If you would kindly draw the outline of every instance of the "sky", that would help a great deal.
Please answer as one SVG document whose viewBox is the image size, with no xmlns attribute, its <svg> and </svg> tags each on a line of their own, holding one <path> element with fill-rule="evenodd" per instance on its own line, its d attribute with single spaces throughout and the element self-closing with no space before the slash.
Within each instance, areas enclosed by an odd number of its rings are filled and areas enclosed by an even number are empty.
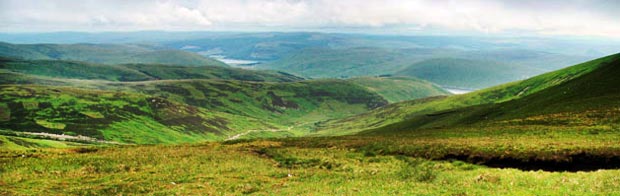
<svg viewBox="0 0 620 196">
<path fill-rule="evenodd" d="M 151 30 L 174 31 L 331 31 L 394 32 L 398 34 L 442 34 L 509 35 L 570 36 L 620 38 L 620 1 L 616 0 L 177 0 L 36 0 L 0 0 L 0 32 L 107 31 L 136 31 Z"/>
</svg>

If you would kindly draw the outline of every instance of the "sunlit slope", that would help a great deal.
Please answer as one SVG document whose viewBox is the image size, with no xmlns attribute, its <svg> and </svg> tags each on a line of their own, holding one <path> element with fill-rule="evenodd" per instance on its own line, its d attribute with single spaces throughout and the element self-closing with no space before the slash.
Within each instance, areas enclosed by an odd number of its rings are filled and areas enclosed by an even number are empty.
<svg viewBox="0 0 620 196">
<path fill-rule="evenodd" d="M 242 116 L 237 116 L 216 111 L 212 111 L 156 97 L 132 93 L 81 89 L 66 87 L 40 86 L 33 85 L 0 85 L 1 113 L 0 128 L 17 132 L 42 132 L 55 134 L 80 135 L 99 139 L 124 143 L 180 143 L 222 139 L 228 136 L 250 128 L 273 127 L 267 123 L 254 119 Z"/>
<path fill-rule="evenodd" d="M 156 96 L 199 107 L 230 113 L 275 121 L 300 124 L 344 117 L 364 112 L 386 104 L 386 99 L 396 101 L 447 94 L 444 90 L 433 84 L 419 79 L 403 78 L 359 78 L 347 80 L 328 79 L 300 81 L 304 79 L 281 72 L 255 71 L 211 66 L 205 67 L 191 67 L 143 64 L 106 65 L 66 61 L 55 61 L 41 60 L 37 61 L 4 59 L 0 65 L 4 69 L 0 73 L 2 77 L 0 84 L 37 84 L 140 93 Z M 145 82 L 116 82 L 119 81 L 141 81 Z M 245 82 L 248 80 L 261 82 Z"/>
<path fill-rule="evenodd" d="M 132 91 L 161 97 L 195 106 L 224 112 L 239 115 L 262 119 L 283 124 L 297 124 L 344 117 L 364 112 L 388 104 L 381 96 L 362 87 L 342 80 L 311 80 L 307 81 L 274 83 L 268 82 L 253 82 L 229 80 L 183 80 L 181 81 L 158 81 L 134 83 L 110 83 L 96 87 L 113 90 Z"/>
<path fill-rule="evenodd" d="M 354 133 L 365 130 L 377 128 L 421 116 L 431 115 L 445 111 L 472 106 L 484 104 L 499 103 L 524 97 L 541 91 L 550 87 L 558 86 L 597 70 L 601 67 L 617 60 L 620 55 L 612 55 L 556 71 L 548 73 L 525 80 L 510 83 L 474 92 L 466 94 L 447 97 L 439 97 L 416 100 L 393 104 L 362 114 L 348 118 L 324 122 L 318 129 L 318 134 L 335 134 L 337 135 Z"/>
<path fill-rule="evenodd" d="M 42 76 L 13 72 L 9 70 L 0 70 L 0 83 L 8 88 L 2 90 L 2 102 L 8 104 L 2 109 L 5 115 L 5 122 L 0 128 L 20 132 L 44 132 L 58 134 L 86 135 L 101 139 L 131 143 L 179 143 L 225 139 L 240 133 L 263 131 L 280 131 L 287 135 L 303 126 L 311 126 L 316 122 L 358 114 L 388 104 L 383 97 L 361 86 L 345 80 L 314 80 L 291 82 L 255 82 L 236 80 L 203 79 L 155 80 L 136 82 L 116 82 L 109 78 L 93 80 L 76 79 L 86 74 L 79 72 L 69 78 Z M 160 126 L 151 113 L 146 110 L 135 114 L 135 110 L 126 111 L 124 105 L 141 104 L 148 98 L 152 98 L 192 108 L 215 116 L 230 124 L 226 126 L 202 128 L 198 126 L 197 131 L 218 132 L 214 135 L 164 140 L 135 141 L 133 136 L 127 136 L 133 139 L 119 139 L 115 137 L 104 137 L 102 132 L 112 125 L 109 118 L 116 119 L 127 116 L 130 125 L 122 126 L 134 126 L 134 131 L 163 130 L 187 131 L 182 127 L 194 127 L 210 120 L 205 118 L 198 118 L 172 126 Z M 109 114 L 96 114 L 96 119 L 109 122 L 99 126 L 88 120 L 89 116 L 79 113 L 84 109 L 95 112 L 106 107 Z M 32 103 L 32 111 L 23 114 L 24 102 Z M 154 133 L 150 136 L 135 135 L 135 137 L 153 138 L 160 133 Z M 48 122 L 53 128 L 40 128 Z M 284 74 L 278 74 L 285 78 L 295 77 Z M 107 94 L 114 94 L 113 98 L 106 99 Z M 68 72 L 49 69 L 64 74 Z M 102 69 L 110 68 L 103 64 Z M 117 130 L 108 133 L 118 134 Z M 131 107 L 147 107 L 141 105 Z M 303 134 L 298 131 L 295 135 Z"/>
<path fill-rule="evenodd" d="M 118 83 L 100 81 L 50 80 L 40 79 L 45 83 L 55 82 L 66 87 L 17 85 L 4 85 L 2 92 L 2 103 L 6 103 L 3 109 L 5 118 L 0 128 L 16 131 L 41 132 L 60 134 L 67 132 L 115 141 L 122 141 L 132 143 L 177 143 L 192 142 L 207 139 L 224 139 L 234 134 L 257 130 L 291 131 L 290 126 L 301 126 L 316 122 L 334 118 L 340 118 L 361 113 L 388 104 L 382 97 L 359 86 L 340 80 L 308 81 L 301 82 L 271 83 L 218 80 L 195 80 Z M 138 131 L 163 130 L 180 132 L 197 131 L 200 137 L 181 138 L 143 142 L 106 137 L 103 132 L 114 135 L 123 133 L 123 128 Z M 162 101 L 167 110 L 173 114 L 157 113 L 151 105 Z M 217 134 L 207 137 L 200 136 L 204 131 Z M 161 133 L 154 133 L 150 136 L 134 136 L 140 138 L 148 138 Z M 163 124 L 156 118 L 160 118 L 173 124 Z M 202 125 L 209 122 L 217 123 L 212 126 Z M 119 130 L 109 130 L 115 127 Z M 89 89 L 103 89 L 103 91 Z M 116 122 L 129 124 L 115 124 Z M 210 118 L 219 119 L 214 121 Z"/>
<path fill-rule="evenodd" d="M 480 105 L 440 111 L 433 114 L 422 115 L 388 126 L 377 129 L 375 133 L 382 133 L 412 130 L 419 128 L 431 128 L 465 126 L 480 126 L 484 127 L 495 126 L 525 126 L 529 125 L 548 126 L 585 126 L 589 127 L 598 126 L 603 130 L 618 126 L 620 122 L 620 68 L 620 59 L 617 55 L 611 57 L 606 61 L 589 65 L 595 69 L 588 73 L 521 98 L 501 103 Z"/>
</svg>

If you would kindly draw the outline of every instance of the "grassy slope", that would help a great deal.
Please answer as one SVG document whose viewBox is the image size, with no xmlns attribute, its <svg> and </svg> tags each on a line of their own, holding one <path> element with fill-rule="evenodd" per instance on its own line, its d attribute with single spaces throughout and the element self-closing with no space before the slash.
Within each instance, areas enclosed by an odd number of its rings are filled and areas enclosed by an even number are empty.
<svg viewBox="0 0 620 196">
<path fill-rule="evenodd" d="M 10 136 L 0 135 L 0 151 L 22 151 L 31 149 L 36 148 L 72 148 L 81 147 L 92 146 L 92 144 L 87 144 L 65 141 L 60 141 L 52 140 L 37 138 L 31 138 L 20 136 L 18 137 L 14 136 Z"/>
<path fill-rule="evenodd" d="M 342 80 L 314 80 L 295 82 L 276 83 L 266 82 L 252 82 L 228 80 L 179 80 L 177 81 L 158 81 L 123 83 L 95 83 L 90 87 L 119 91 L 129 91 L 161 97 L 195 106 L 228 113 L 256 118 L 287 125 L 337 118 L 360 113 L 384 105 L 388 103 L 382 97 L 361 87 Z"/>
<path fill-rule="evenodd" d="M 0 69 L 3 69 L 15 72 L 40 76 L 73 79 L 107 80 L 114 81 L 138 81 L 168 79 L 227 79 L 257 81 L 293 81 L 301 80 L 303 79 L 283 72 L 256 71 L 216 66 L 204 66 L 198 67 L 178 66 L 155 64 L 135 64 L 113 65 L 98 64 L 73 61 L 43 60 L 21 60 L 10 58 L 0 58 Z"/>
<path fill-rule="evenodd" d="M 434 96 L 445 95 L 451 94 L 435 84 L 419 79 L 407 77 L 359 77 L 346 80 L 367 88 L 369 90 L 377 93 L 383 97 L 389 102 L 392 103 L 409 100 L 417 99 Z"/>
<path fill-rule="evenodd" d="M 268 128 L 272 125 L 248 117 L 238 116 L 221 112 L 207 110 L 170 101 L 160 98 L 138 94 L 107 91 L 79 89 L 67 87 L 38 86 L 34 85 L 2 85 L 0 91 L 2 103 L 5 103 L 2 111 L 8 114 L 9 118 L 3 118 L 0 125 L 4 129 L 27 132 L 43 132 L 57 134 L 80 135 L 126 143 L 175 143 L 222 139 L 247 129 L 261 127 Z"/>
<path fill-rule="evenodd" d="M 392 131 L 403 130 L 412 130 L 418 127 L 425 128 L 440 126 L 445 127 L 475 124 L 484 124 L 484 126 L 519 125 L 543 125 L 560 126 L 564 125 L 577 126 L 616 126 L 620 121 L 620 78 L 616 76 L 620 73 L 620 58 L 616 55 L 608 61 L 589 65 L 595 69 L 587 74 L 570 80 L 556 86 L 550 87 L 533 94 L 514 100 L 497 104 L 489 104 L 464 108 L 451 111 L 444 111 L 445 115 L 426 117 L 423 124 L 417 122 L 412 126 L 411 122 L 420 120 L 411 119 L 394 126 L 389 126 L 383 129 Z"/>
<path fill-rule="evenodd" d="M 404 120 L 364 132 L 360 135 L 337 138 L 314 139 L 300 139 L 300 143 L 292 146 L 346 146 L 343 148 L 358 148 L 372 155 L 401 155 L 437 160 L 447 160 L 454 159 L 499 167 L 514 167 L 534 170 L 543 169 L 578 171 L 616 171 L 620 162 L 620 147 L 617 142 L 620 137 L 620 77 L 620 55 L 613 55 L 513 84 L 504 86 L 503 89 L 510 93 L 512 87 L 520 90 L 531 88 L 534 92 L 516 98 L 504 95 L 499 97 L 503 101 L 444 109 L 413 112 Z M 427 105 L 437 101 L 428 101 L 419 105 Z M 565 178 L 571 173 L 558 173 Z M 532 186 L 541 186 L 542 182 L 535 182 Z M 608 176 L 599 180 L 614 180 Z M 595 172 L 586 175 L 596 176 Z M 515 187 L 511 184 L 502 187 Z M 616 170 L 597 170 L 606 168 Z M 460 98 L 468 98 L 465 94 Z"/>
<path fill-rule="evenodd" d="M 254 194 L 261 195 L 293 195 L 306 194 L 331 195 L 573 195 L 592 194 L 613 195 L 618 194 L 620 170 L 602 170 L 595 172 L 551 172 L 488 168 L 457 161 L 431 161 L 401 156 L 372 155 L 371 151 L 357 150 L 347 146 L 358 141 L 350 139 L 340 140 L 330 139 L 324 144 L 330 147 L 310 147 L 315 139 L 298 142 L 261 141 L 226 145 L 216 143 L 176 146 L 142 146 L 117 148 L 50 150 L 35 152 L 20 151 L 1 153 L 0 166 L 4 175 L 0 175 L 0 181 L 3 187 L 0 191 L 2 195 L 89 195 L 228 195 Z M 398 138 L 391 138 L 393 143 L 402 143 Z"/>
<path fill-rule="evenodd" d="M 64 79 L 35 76 L 10 72 L 0 71 L 0 84 L 38 84 L 43 85 L 66 86 L 78 88 L 97 89 L 112 91 L 131 92 L 161 97 L 199 107 L 218 110 L 224 112 L 273 120 L 280 120 L 289 119 L 283 122 L 299 121 L 303 122 L 340 118 L 348 115 L 360 113 L 387 104 L 384 98 L 377 94 L 351 82 L 344 80 L 311 80 L 292 82 L 254 82 L 233 80 L 195 79 L 167 80 L 156 80 L 140 82 L 117 82 L 97 80 L 86 80 Z M 300 119 L 295 118 L 304 116 Z"/>
<path fill-rule="evenodd" d="M 314 122 L 354 115 L 388 103 L 382 97 L 362 87 L 343 80 L 320 80 L 293 82 L 253 82 L 229 80 L 202 80 L 196 79 L 174 80 L 160 80 L 140 82 L 115 82 L 99 80 L 83 80 L 51 78 L 3 71 L 0 83 L 15 87 L 22 87 L 10 84 L 29 84 L 50 85 L 51 89 L 66 88 L 87 92 L 93 91 L 92 96 L 99 92 L 87 89 L 99 89 L 106 93 L 123 92 L 133 93 L 140 96 L 171 100 L 175 103 L 183 103 L 225 119 L 227 125 L 214 130 L 224 130 L 226 132 L 206 139 L 224 139 L 234 134 L 258 130 L 283 131 L 279 134 L 291 135 L 291 131 L 304 130 Z M 57 107 L 46 108 L 49 112 L 18 113 L 20 100 L 8 97 L 4 99 L 14 107 L 6 110 L 13 115 L 12 119 L 23 116 L 22 123 L 4 123 L 3 128 L 20 131 L 63 133 L 63 131 L 50 129 L 36 130 L 35 119 L 50 119 L 65 120 L 63 116 L 77 115 L 76 119 L 87 118 L 82 114 L 75 113 L 83 106 L 78 105 L 74 108 L 70 107 L 71 102 L 87 102 L 89 107 L 117 108 L 110 111 L 110 115 L 124 115 L 125 111 L 121 110 L 107 102 L 93 103 L 88 96 L 82 98 L 79 93 L 64 94 L 72 91 L 60 91 L 53 96 L 68 97 L 61 105 L 66 111 L 58 113 L 51 112 Z M 144 125 L 153 130 L 182 131 L 152 120 L 147 113 L 133 115 L 130 121 L 119 124 L 107 123 L 102 126 L 93 126 L 90 133 L 77 133 L 83 135 L 96 136 L 117 141 L 130 142 L 122 139 L 123 136 L 113 134 L 99 135 L 101 130 L 108 130 L 110 134 L 124 129 L 135 130 L 144 129 Z M 37 103 L 53 101 L 53 97 L 28 95 L 23 98 Z M 158 140 L 145 139 L 136 143 L 166 143 L 175 141 L 166 139 Z M 138 101 L 145 98 L 126 97 L 125 102 Z M 85 126 L 91 121 L 75 121 L 76 126 Z M 242 119 L 259 119 L 264 123 L 246 122 Z M 184 126 L 193 126 L 196 122 L 179 122 Z M 199 141 L 187 138 L 175 142 L 188 142 Z M 140 133 L 132 133 L 131 138 L 141 138 Z M 16 96 L 10 91 L 5 91 L 6 96 Z M 247 137 L 255 137 L 256 132 Z M 144 135 L 146 139 L 154 135 Z M 172 131 L 163 134 L 172 135 Z M 295 135 L 304 134 L 296 131 Z M 23 85 L 25 89 L 31 87 Z M 234 128 L 229 126 L 239 125 Z"/>
<path fill-rule="evenodd" d="M 431 59 L 416 63 L 405 68 L 405 69 L 398 71 L 395 75 L 414 77 L 419 78 L 444 86 L 467 88 L 473 88 L 477 89 L 496 85 L 525 78 L 539 72 L 523 66 L 489 61 L 452 58 L 438 58 L 436 59 Z"/>
<path fill-rule="evenodd" d="M 370 112 L 343 119 L 329 121 L 322 124 L 318 132 L 319 134 L 338 135 L 354 133 L 364 130 L 373 129 L 416 117 L 435 113 L 441 111 L 483 104 L 498 103 L 520 98 L 538 92 L 547 88 L 559 85 L 595 70 L 603 63 L 612 61 L 618 58 L 618 54 L 606 57 L 545 74 L 521 81 L 514 82 L 466 94 L 447 97 L 428 98 L 393 104 L 374 110 Z"/>
<path fill-rule="evenodd" d="M 210 65 L 219 66 L 227 66 L 222 62 L 193 53 L 176 50 L 168 50 L 146 45 L 128 44 L 123 45 L 105 44 L 18 44 L 0 43 L 0 56 L 14 57 L 33 60 L 69 60 L 82 61 L 94 63 L 112 64 L 131 63 L 149 63 L 168 64 L 198 66 Z"/>
<path fill-rule="evenodd" d="M 69 132 L 99 138 L 131 143 L 175 143 L 194 142 L 203 139 L 223 139 L 227 136 L 252 130 L 270 130 L 281 127 L 282 131 L 294 131 L 283 126 L 302 126 L 313 122 L 354 115 L 387 103 L 383 98 L 360 87 L 343 81 L 314 81 L 290 83 L 252 83 L 232 81 L 190 80 L 186 81 L 166 81 L 135 83 L 75 82 L 75 86 L 100 88 L 115 91 L 101 91 L 47 86 L 35 87 L 20 85 L 3 88 L 3 102 L 9 104 L 10 120 L 2 123 L 2 128 L 18 131 L 60 133 Z M 151 104 L 149 96 L 162 101 L 172 100 L 178 103 L 186 103 L 190 109 L 179 110 L 180 114 L 157 113 L 148 108 Z M 186 137 L 187 131 L 208 130 L 216 136 L 202 137 Z M 159 116 L 155 114 L 170 115 L 172 124 L 165 124 L 167 116 Z M 141 93 L 134 96 L 126 96 L 120 91 Z M 103 118 L 89 117 L 90 111 Z M 32 110 L 25 109 L 29 103 L 34 105 Z M 165 110 L 175 111 L 174 104 Z M 125 135 L 125 130 L 136 131 Z M 146 130 L 157 130 L 161 132 L 150 132 Z M 261 123 L 251 119 L 260 119 Z M 48 128 L 41 127 L 48 124 Z"/>
<path fill-rule="evenodd" d="M 463 126 L 474 124 L 482 124 L 480 126 L 537 125 L 564 126 L 616 126 L 620 121 L 620 78 L 616 76 L 620 73 L 620 55 L 608 57 L 603 61 L 582 65 L 589 67 L 593 70 L 587 73 L 521 98 L 501 103 L 487 104 L 441 111 L 436 111 L 434 115 L 417 116 L 411 119 L 374 130 L 378 133 L 394 132 L 424 128 Z"/>
<path fill-rule="evenodd" d="M 296 125 L 311 126 L 313 122 L 357 114 L 387 103 L 373 91 L 393 100 L 400 100 L 442 94 L 446 93 L 430 83 L 414 79 L 363 79 L 341 80 L 321 80 L 279 83 L 255 83 L 227 80 L 200 80 L 183 78 L 217 78 L 246 80 L 293 81 L 301 79 L 287 74 L 216 67 L 190 67 L 136 64 L 116 66 L 60 61 L 27 61 L 7 59 L 2 64 L 3 68 L 28 74 L 21 74 L 8 71 L 2 72 L 2 84 L 34 84 L 64 86 L 139 93 L 166 98 L 181 103 L 231 114 L 247 116 L 289 126 Z M 181 80 L 158 80 L 143 82 L 109 82 L 100 80 L 121 80 L 140 79 L 183 79 Z M 96 81 L 60 79 L 55 77 L 86 79 L 97 79 Z M 54 78 L 28 75 L 33 74 L 48 76 L 54 76 Z"/>
</svg>

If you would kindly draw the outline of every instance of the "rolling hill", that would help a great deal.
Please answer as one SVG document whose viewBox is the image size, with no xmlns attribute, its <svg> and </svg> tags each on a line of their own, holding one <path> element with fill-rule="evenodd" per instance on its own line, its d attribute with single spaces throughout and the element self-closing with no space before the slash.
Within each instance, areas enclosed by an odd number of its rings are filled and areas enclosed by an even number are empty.
<svg viewBox="0 0 620 196">
<path fill-rule="evenodd" d="M 620 72 L 620 55 L 615 55 L 572 67 L 547 75 L 532 78 L 528 83 L 541 84 L 546 81 L 553 84 L 545 88 L 538 85 L 529 85 L 523 89 L 540 89 L 526 96 L 500 103 L 493 103 L 436 111 L 417 116 L 398 123 L 377 129 L 371 132 L 381 133 L 405 131 L 419 129 L 479 126 L 486 127 L 547 125 L 552 126 L 582 126 L 586 127 L 597 126 L 603 127 L 608 126 L 616 126 L 620 119 L 620 77 L 617 77 Z M 578 75 L 569 79 L 562 79 L 559 75 L 567 76 L 570 74 Z M 576 73 L 576 69 L 588 70 L 586 74 Z M 548 78 L 557 78 L 549 82 Z"/>
<path fill-rule="evenodd" d="M 82 61 L 94 63 L 111 64 L 134 63 L 148 63 L 199 66 L 211 65 L 216 66 L 228 66 L 219 61 L 193 53 L 180 50 L 174 50 L 147 45 L 135 44 L 13 44 L 0 42 L 0 56 L 21 58 L 31 60 L 67 60 Z"/>
<path fill-rule="evenodd" d="M 165 98 L 198 107 L 206 108 L 228 113 L 253 117 L 272 121 L 277 120 L 281 123 L 316 121 L 343 117 L 365 111 L 386 104 L 384 98 L 397 99 L 442 95 L 447 93 L 428 82 L 412 79 L 385 79 L 365 81 L 333 80 L 311 80 L 295 82 L 252 82 L 232 80 L 204 80 L 200 79 L 160 80 L 140 82 L 118 82 L 95 80 L 72 80 L 35 76 L 10 72 L 3 72 L 0 84 L 34 84 L 105 90 L 119 92 L 130 92 L 146 94 Z M 398 88 L 393 88 L 393 83 L 399 83 Z"/>
<path fill-rule="evenodd" d="M 371 91 L 375 92 L 385 98 L 388 102 L 393 103 L 397 102 L 417 99 L 434 96 L 449 95 L 450 93 L 433 83 L 420 79 L 408 77 L 358 77 L 346 80 L 364 87 Z"/>
<path fill-rule="evenodd" d="M 291 52 L 279 59 L 260 64 L 258 68 L 284 71 L 311 78 L 343 78 L 365 76 L 391 75 L 415 77 L 427 80 L 440 85 L 457 88 L 478 89 L 489 87 L 507 82 L 519 80 L 561 68 L 568 65 L 585 61 L 590 58 L 579 56 L 574 56 L 527 50 L 510 50 L 506 49 L 488 50 L 465 50 L 446 48 L 395 48 L 360 47 L 356 48 L 306 48 Z"/>
<path fill-rule="evenodd" d="M 0 57 L 0 69 L 4 69 L 9 71 L 40 76 L 74 79 L 81 79 L 119 81 L 140 81 L 170 79 L 228 79 L 254 81 L 296 81 L 304 79 L 283 72 L 267 71 L 256 71 L 217 66 L 186 66 L 151 64 L 131 64 L 113 65 L 89 63 L 74 61 L 48 60 L 23 60 L 11 58 Z"/>
<path fill-rule="evenodd" d="M 403 78 L 362 78 L 346 80 L 331 79 L 305 80 L 282 72 L 256 71 L 214 66 L 193 67 L 152 64 L 134 64 L 112 65 L 52 60 L 22 60 L 3 57 L 0 62 L 0 84 L 8 90 L 1 91 L 7 121 L 0 123 L 0 128 L 17 131 L 86 135 L 94 138 L 126 143 L 168 143 L 175 139 L 157 139 L 158 132 L 135 133 L 136 137 L 151 138 L 143 140 L 127 135 L 122 138 L 106 135 L 122 133 L 104 132 L 116 126 L 141 132 L 140 128 L 128 126 L 144 123 L 161 131 L 163 135 L 177 134 L 178 142 L 192 142 L 202 140 L 219 140 L 248 132 L 279 132 L 261 134 L 281 136 L 303 135 L 316 122 L 358 114 L 384 105 L 391 101 L 398 101 L 421 97 L 443 95 L 447 93 L 433 84 L 419 79 Z M 187 108 L 179 111 L 178 118 L 172 126 L 160 120 L 165 117 L 144 103 L 145 99 L 147 103 L 163 101 L 172 111 L 174 107 Z M 212 118 L 216 118 L 228 124 L 219 126 L 202 124 Z M 38 119 L 48 119 L 49 127 L 45 128 L 46 122 L 36 123 Z M 24 109 L 24 103 L 34 105 L 31 109 Z M 88 124 L 92 124 L 89 129 L 81 130 Z M 99 107 L 106 113 L 97 113 Z"/>
<path fill-rule="evenodd" d="M 445 51 L 429 49 L 392 49 L 368 47 L 362 48 L 329 49 L 323 48 L 307 48 L 287 55 L 277 60 L 258 66 L 262 69 L 285 70 L 302 76 L 314 78 L 344 78 L 360 76 L 375 76 L 388 74 L 392 74 L 413 62 L 439 55 L 438 53 L 450 53 Z"/>
<path fill-rule="evenodd" d="M 469 110 L 469 107 L 488 104 L 493 105 L 525 97 L 542 91 L 549 88 L 558 86 L 593 73 L 598 70 L 604 70 L 600 67 L 614 67 L 612 66 L 602 66 L 609 64 L 613 65 L 618 59 L 618 55 L 613 55 L 537 76 L 526 80 L 509 83 L 481 90 L 466 94 L 447 97 L 434 97 L 409 101 L 388 105 L 370 112 L 347 118 L 325 122 L 320 125 L 318 129 L 318 133 L 331 135 L 332 134 L 340 135 L 353 133 L 365 130 L 374 129 L 394 124 L 402 129 L 408 128 L 407 122 L 412 122 L 424 124 L 427 121 L 414 120 L 426 116 L 440 116 L 446 113 L 451 113 L 455 110 Z M 461 112 L 456 114 L 463 115 Z M 459 118 L 451 118 L 454 120 Z"/>
<path fill-rule="evenodd" d="M 422 61 L 409 66 L 395 73 L 395 75 L 404 76 L 415 77 L 423 79 L 443 86 L 478 89 L 526 78 L 542 71 L 540 70 L 532 69 L 517 65 L 490 61 L 453 58 L 436 58 Z"/>
<path fill-rule="evenodd" d="M 0 85 L 2 119 L 0 123 L 0 128 L 18 133 L 29 132 L 76 136 L 80 135 L 95 139 L 125 143 L 145 144 L 191 142 L 220 139 L 244 129 L 263 127 L 272 127 L 268 124 L 251 118 L 207 110 L 156 97 L 130 93 L 61 87 L 30 85 Z"/>
<path fill-rule="evenodd" d="M 79 135 L 110 141 L 125 143 L 189 143 L 211 140 L 223 140 L 236 134 L 248 132 L 252 130 L 282 130 L 282 134 L 294 134 L 287 127 L 333 118 L 338 118 L 363 112 L 387 103 L 382 97 L 366 90 L 362 87 L 342 81 L 309 81 L 289 83 L 258 83 L 218 80 L 154 81 L 126 83 L 107 83 L 100 81 L 67 80 L 57 82 L 65 86 L 15 85 L 1 85 L 2 117 L 0 128 L 17 132 L 40 132 L 56 134 Z"/>
</svg>

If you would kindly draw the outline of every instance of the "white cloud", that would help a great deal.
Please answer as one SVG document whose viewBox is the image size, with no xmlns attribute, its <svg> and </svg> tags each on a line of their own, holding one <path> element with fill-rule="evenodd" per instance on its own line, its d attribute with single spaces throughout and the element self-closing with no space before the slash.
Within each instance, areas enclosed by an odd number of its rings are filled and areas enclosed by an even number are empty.
<svg viewBox="0 0 620 196">
<path fill-rule="evenodd" d="M 620 15 L 611 7 L 620 5 L 614 1 L 594 1 L 574 0 L 570 1 L 550 0 L 544 1 L 524 0 L 520 1 L 502 0 L 470 0 L 466 1 L 448 0 L 266 0 L 186 0 L 182 1 L 110 0 L 89 0 L 85 1 L 61 0 L 44 1 L 28 0 L 2 0 L 0 4 L 0 30 L 5 31 L 109 30 L 208 30 L 233 28 L 267 29 L 275 27 L 282 29 L 361 28 L 379 28 L 391 26 L 398 26 L 408 30 L 424 32 L 429 29 L 441 29 L 445 31 L 468 31 L 482 33 L 526 32 L 553 35 L 580 35 L 616 37 L 620 35 Z"/>
</svg>

